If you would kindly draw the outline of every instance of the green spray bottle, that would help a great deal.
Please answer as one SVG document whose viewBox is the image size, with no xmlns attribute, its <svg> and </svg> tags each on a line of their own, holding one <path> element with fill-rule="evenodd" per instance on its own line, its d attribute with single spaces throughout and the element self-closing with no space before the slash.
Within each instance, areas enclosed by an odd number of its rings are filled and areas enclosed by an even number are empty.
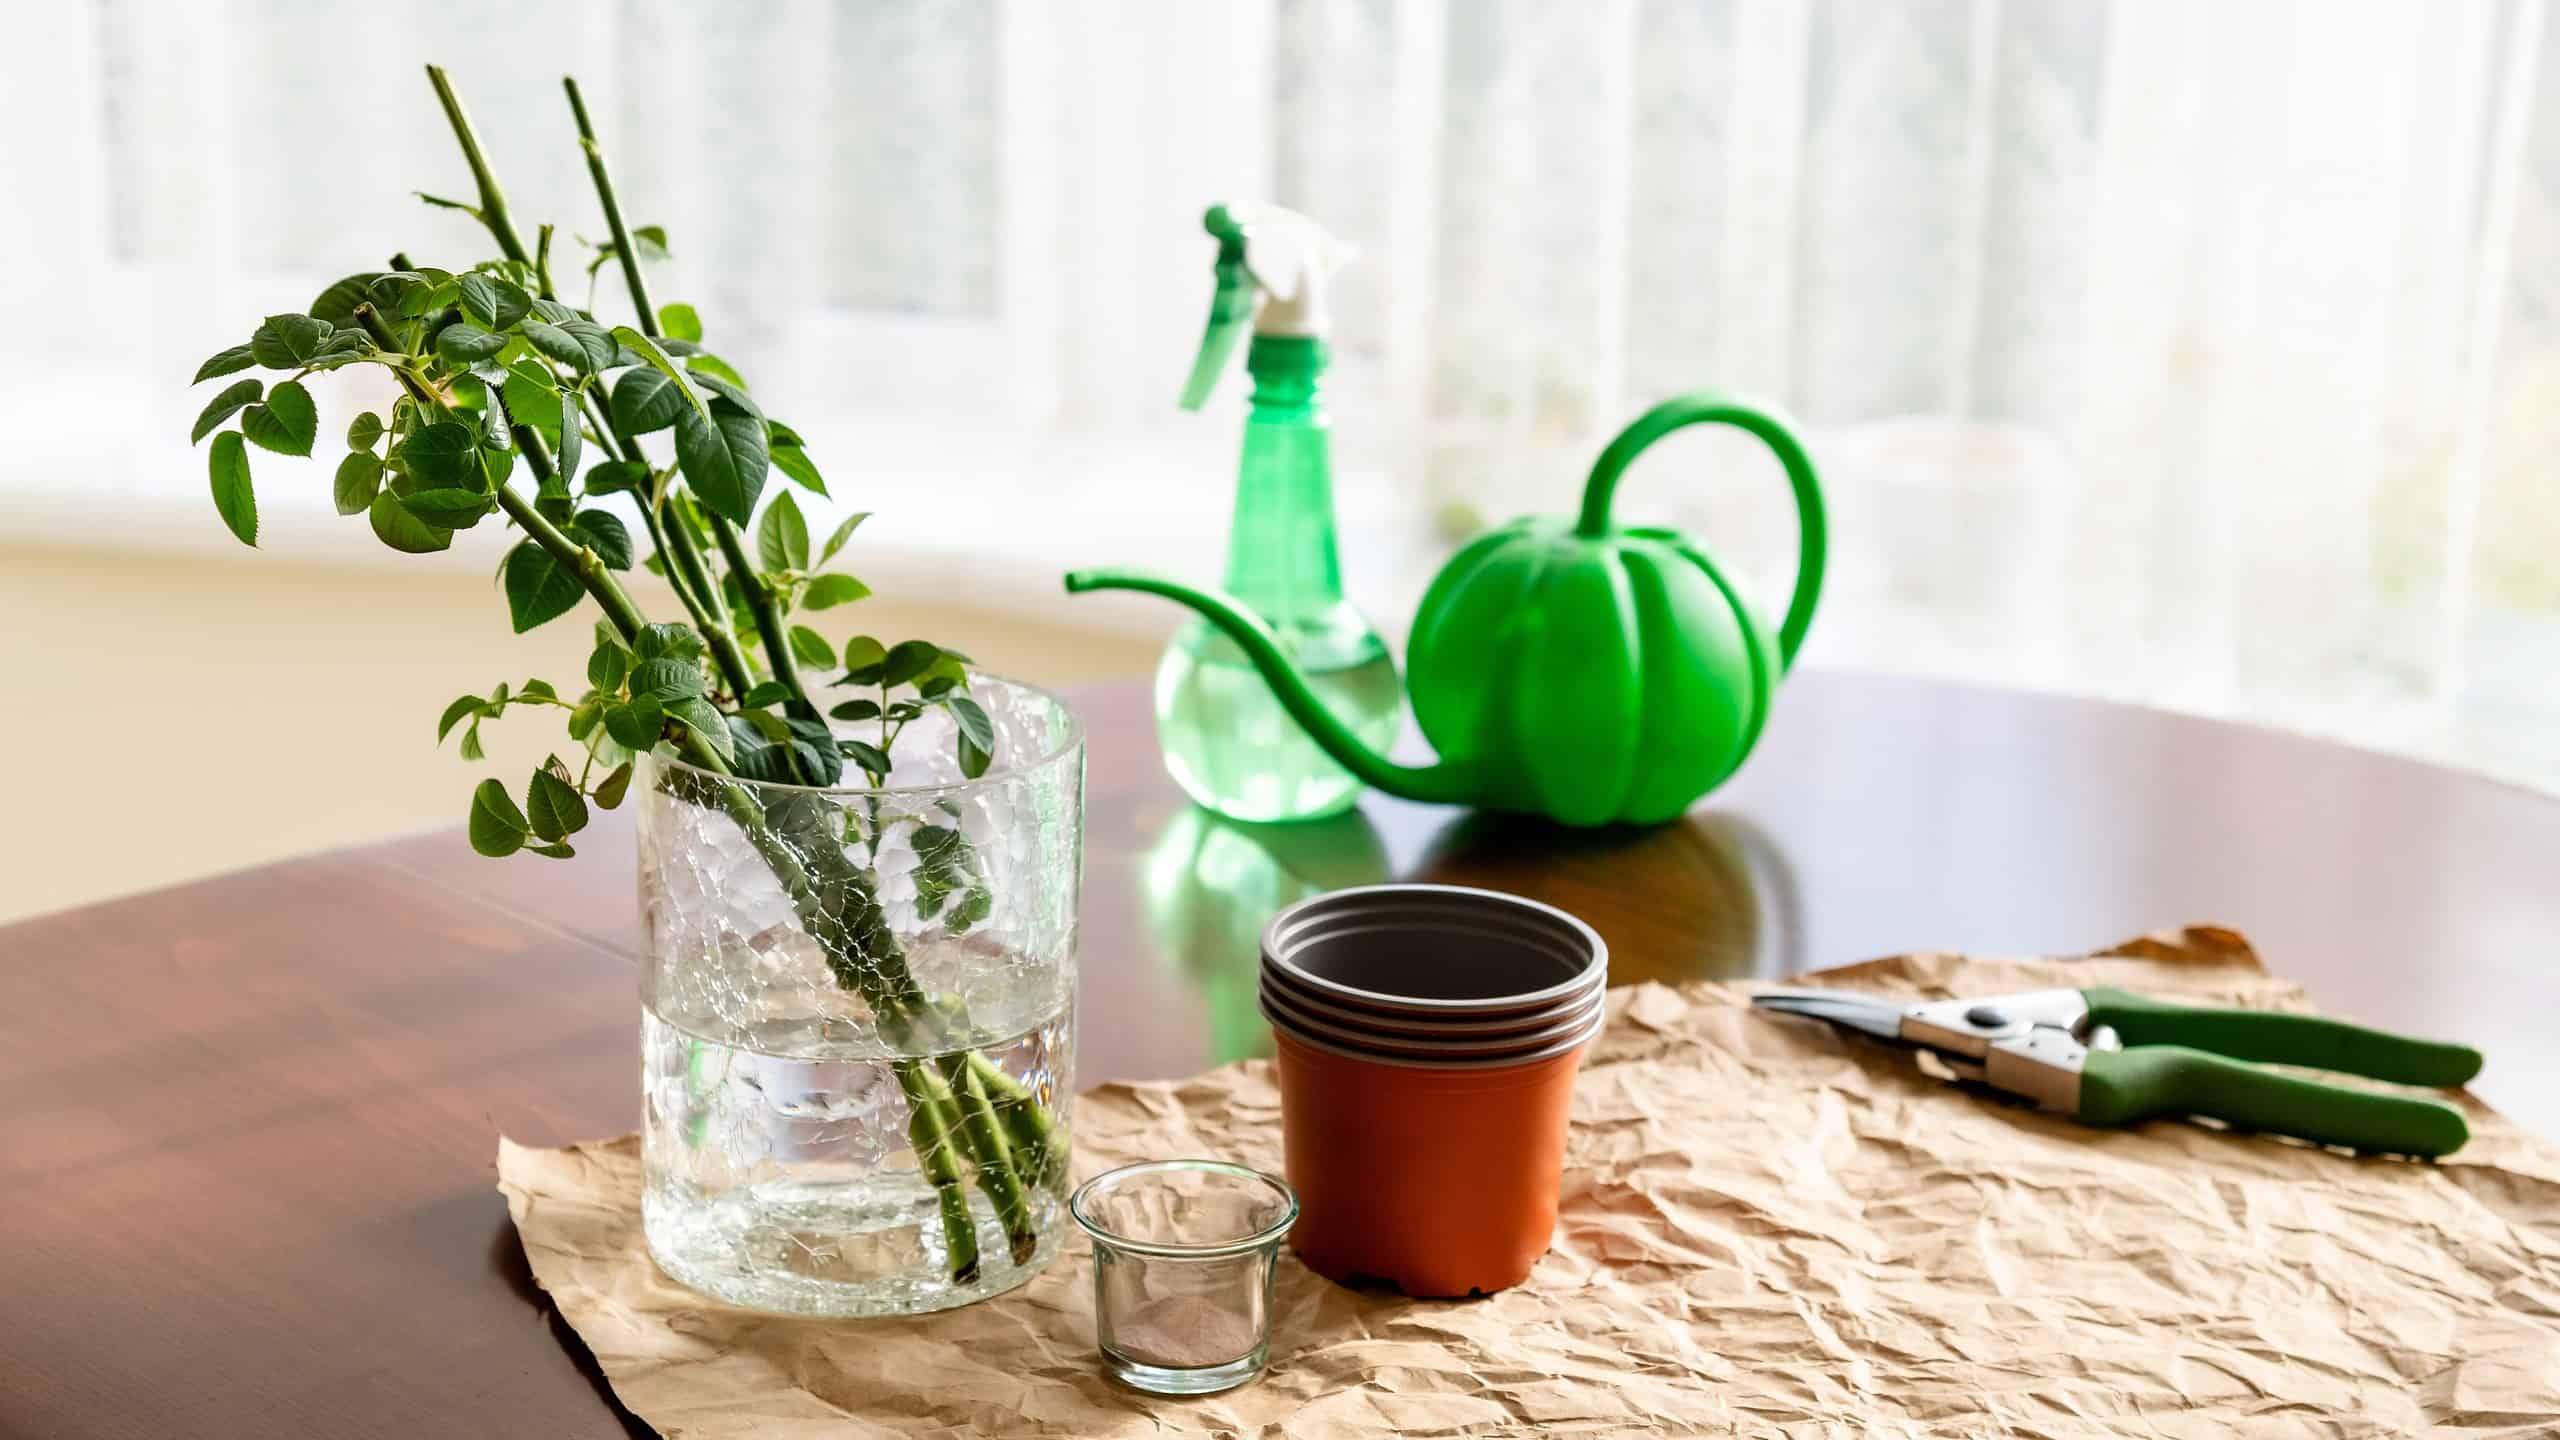
<svg viewBox="0 0 2560 1440">
<path fill-rule="evenodd" d="M 1219 383 L 1238 344 L 1250 329 L 1245 366 L 1253 384 L 1230 534 L 1224 589 L 1265 622 L 1328 708 L 1375 750 L 1389 749 L 1399 729 L 1403 696 L 1394 663 L 1377 631 L 1343 596 L 1336 541 L 1327 419 L 1320 384 L 1328 362 L 1326 286 L 1345 249 L 1312 220 L 1277 207 L 1215 207 L 1203 223 L 1218 243 L 1212 311 L 1181 404 L 1197 411 Z M 1167 770 L 1200 804 L 1234 819 L 1258 823 L 1341 814 L 1356 801 L 1362 783 L 1306 736 L 1225 631 L 1197 618 L 1178 633 L 1160 664 L 1154 696 Z"/>
</svg>

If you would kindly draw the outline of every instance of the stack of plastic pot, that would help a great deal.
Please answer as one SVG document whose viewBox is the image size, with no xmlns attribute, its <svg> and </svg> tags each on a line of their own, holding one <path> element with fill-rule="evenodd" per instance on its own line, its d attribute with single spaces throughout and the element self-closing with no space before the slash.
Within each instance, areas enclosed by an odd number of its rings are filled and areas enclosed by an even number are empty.
<svg viewBox="0 0 2560 1440">
<path fill-rule="evenodd" d="M 1260 1003 L 1276 1034 L 1287 1172 L 1304 1205 L 1290 1242 L 1310 1268 L 1338 1280 L 1383 1279 L 1418 1297 L 1500 1291 L 1524 1279 L 1553 1239 L 1574 1073 L 1605 1021 L 1606 948 L 1589 925 L 1553 907 L 1498 892 L 1431 885 L 1382 885 L 1318 895 L 1281 912 L 1264 934 Z"/>
</svg>

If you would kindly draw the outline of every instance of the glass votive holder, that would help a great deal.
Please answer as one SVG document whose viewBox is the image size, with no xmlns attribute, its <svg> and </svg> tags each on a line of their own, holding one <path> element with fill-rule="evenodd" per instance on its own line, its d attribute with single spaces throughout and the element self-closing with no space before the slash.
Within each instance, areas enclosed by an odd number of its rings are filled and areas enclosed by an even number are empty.
<svg viewBox="0 0 2560 1440">
<path fill-rule="evenodd" d="M 1162 1395 L 1198 1395 L 1227 1390 L 1260 1376 L 1268 1360 L 1272 1301 L 1279 1248 L 1299 1211 L 1297 1196 L 1283 1180 L 1249 1168 L 1209 1160 L 1173 1160 L 1123 1166 L 1087 1181 L 1071 1198 L 1070 1213 L 1093 1240 L 1096 1332 L 1105 1372 L 1131 1388 Z"/>
</svg>

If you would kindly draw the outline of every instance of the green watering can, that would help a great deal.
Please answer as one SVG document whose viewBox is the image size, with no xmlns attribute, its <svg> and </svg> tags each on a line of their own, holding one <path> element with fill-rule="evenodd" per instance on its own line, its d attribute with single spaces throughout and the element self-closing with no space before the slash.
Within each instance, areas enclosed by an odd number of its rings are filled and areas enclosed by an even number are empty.
<svg viewBox="0 0 2560 1440">
<path fill-rule="evenodd" d="M 1594 464 L 1578 519 L 1525 518 L 1476 538 L 1451 559 L 1426 593 L 1411 631 L 1406 680 L 1416 721 L 1442 758 L 1429 766 L 1398 765 L 1370 749 L 1315 696 L 1266 623 L 1231 598 L 1157 577 L 1115 570 L 1077 571 L 1065 577 L 1069 592 L 1118 589 L 1156 593 L 1188 605 L 1219 627 L 1258 670 L 1284 708 L 1318 745 L 1368 786 L 1408 799 L 1542 813 L 1566 824 L 1653 823 L 1673 818 L 1740 767 L 1763 730 L 1776 689 L 1808 631 L 1823 578 L 1826 526 L 1816 473 L 1800 442 L 1770 410 L 1700 392 L 1659 404 L 1617 435 Z M 1737 426 L 1762 440 L 1783 464 L 1797 504 L 1801 542 L 1793 594 L 1775 633 L 1700 548 L 1671 529 L 1614 526 L 1610 506 L 1620 475 L 1645 449 L 1671 431 L 1701 422 Z"/>
</svg>

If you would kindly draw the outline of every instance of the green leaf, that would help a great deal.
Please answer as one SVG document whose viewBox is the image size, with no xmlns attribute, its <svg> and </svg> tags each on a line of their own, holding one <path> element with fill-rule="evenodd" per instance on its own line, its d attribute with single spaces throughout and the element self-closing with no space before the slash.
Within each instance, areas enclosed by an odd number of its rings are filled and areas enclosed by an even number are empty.
<svg viewBox="0 0 2560 1440">
<path fill-rule="evenodd" d="M 633 765 L 625 763 L 618 766 L 597 785 L 594 792 L 595 803 L 601 808 L 611 810 L 618 808 L 625 796 L 632 776 Z"/>
<path fill-rule="evenodd" d="M 197 371 L 191 384 L 199 384 L 208 379 L 237 372 L 257 363 L 251 345 L 243 344 L 226 348 L 204 361 Z"/>
<path fill-rule="evenodd" d="M 361 513 L 369 508 L 380 489 L 382 462 L 368 450 L 352 451 L 339 463 L 333 483 L 333 500 L 337 513 L 343 516 Z"/>
<path fill-rule="evenodd" d="M 872 512 L 856 512 L 843 520 L 829 538 L 824 546 L 819 559 L 821 565 L 831 560 L 846 544 L 861 524 L 871 516 Z"/>
<path fill-rule="evenodd" d="M 393 549 L 409 553 L 433 553 L 449 548 L 453 530 L 431 525 L 412 514 L 394 494 L 386 490 L 376 495 L 368 511 L 369 523 L 377 537 Z"/>
<path fill-rule="evenodd" d="M 828 712 L 835 719 L 848 722 L 858 722 L 878 718 L 881 713 L 880 707 L 876 701 L 865 699 L 846 702 L 835 707 Z"/>
<path fill-rule="evenodd" d="M 284 314 L 267 317 L 253 336 L 249 347 L 255 363 L 273 369 L 295 369 L 319 355 L 335 334 L 335 328 L 330 322 L 305 315 Z"/>
<path fill-rule="evenodd" d="M 296 456 L 309 456 L 316 437 L 317 419 L 316 406 L 301 383 L 289 380 L 276 384 L 268 393 L 264 404 L 252 407 L 242 416 L 242 432 L 248 440 L 274 452 Z"/>
<path fill-rule="evenodd" d="M 770 446 L 770 459 L 775 468 L 781 469 L 788 477 L 812 492 L 824 496 L 829 493 L 821 476 L 803 448 L 795 444 L 777 444 Z"/>
<path fill-rule="evenodd" d="M 419 271 L 423 283 L 408 287 L 401 292 L 398 301 L 399 312 L 405 318 L 417 318 L 436 315 L 454 303 L 458 294 L 457 284 L 448 272 L 429 269 Z"/>
<path fill-rule="evenodd" d="M 959 768 L 965 778 L 975 779 L 984 775 L 991 764 L 992 758 L 991 752 L 979 744 L 965 732 L 956 737 L 956 756 Z"/>
<path fill-rule="evenodd" d="M 370 451 L 384 434 L 384 424 L 381 417 L 370 411 L 358 413 L 350 422 L 346 437 L 348 446 L 353 450 Z"/>
<path fill-rule="evenodd" d="M 851 740 L 840 740 L 838 744 L 847 757 L 868 774 L 875 778 L 886 776 L 892 768 L 888 756 L 873 745 L 864 742 Z"/>
<path fill-rule="evenodd" d="M 671 382 L 689 409 L 705 420 L 709 417 L 706 403 L 667 354 L 652 338 L 629 326 L 617 326 L 611 331 L 613 338 L 639 356 L 641 361 Z"/>
<path fill-rule="evenodd" d="M 697 311 L 690 304 L 676 303 L 661 307 L 659 313 L 660 328 L 667 334 L 688 342 L 699 342 L 703 335 Z"/>
<path fill-rule="evenodd" d="M 509 370 L 500 389 L 505 409 L 512 422 L 531 425 L 555 441 L 563 433 L 564 419 L 563 398 L 548 374 L 530 375 L 521 370 Z M 541 369 L 532 361 L 520 361 L 529 369 Z"/>
<path fill-rule="evenodd" d="M 657 622 L 645 626 L 634 636 L 631 647 L 640 660 L 665 659 L 699 660 L 702 654 L 702 643 L 699 636 L 688 624 Z"/>
<path fill-rule="evenodd" d="M 440 421 L 412 433 L 395 451 L 408 474 L 423 488 L 477 488 L 481 474 L 474 455 L 478 440 L 472 428 L 456 421 Z"/>
<path fill-rule="evenodd" d="M 598 645 L 591 654 L 586 672 L 591 684 L 599 690 L 611 691 L 619 689 L 627 672 L 628 662 L 625 651 L 614 645 Z"/>
<path fill-rule="evenodd" d="M 548 766 L 534 770 L 529 785 L 525 809 L 534 833 L 549 841 L 560 841 L 584 828 L 590 819 L 585 801 L 576 788 Z"/>
<path fill-rule="evenodd" d="M 749 708 L 758 708 L 780 703 L 792 697 L 790 687 L 778 681 L 767 680 L 755 684 L 740 701 L 742 705 Z"/>
<path fill-rule="evenodd" d="M 465 730 L 458 748 L 458 754 L 463 761 L 475 763 L 485 759 L 485 750 L 482 745 L 479 729 L 479 722 L 476 718 Z"/>
<path fill-rule="evenodd" d="M 705 690 L 705 681 L 698 661 L 690 658 L 646 658 L 630 672 L 629 685 L 632 696 L 653 698 L 664 704 L 702 695 Z"/>
<path fill-rule="evenodd" d="M 528 837 L 529 823 L 501 782 L 493 778 L 482 781 L 474 792 L 468 827 L 470 842 L 477 853 L 494 858 L 504 857 L 522 847 Z"/>
<path fill-rule="evenodd" d="M 758 557 L 766 571 L 803 570 L 808 568 L 809 539 L 805 518 L 788 491 L 780 493 L 765 509 L 757 530 Z"/>
<path fill-rule="evenodd" d="M 484 709 L 486 703 L 482 697 L 477 695 L 465 695 L 450 703 L 443 712 L 438 723 L 436 737 L 440 745 L 455 725 L 465 717 L 478 714 Z"/>
<path fill-rule="evenodd" d="M 525 539 L 510 551 L 503 565 L 502 580 L 515 633 L 523 633 L 573 610 L 584 593 L 579 579 L 536 542 Z"/>
<path fill-rule="evenodd" d="M 644 224 L 630 232 L 633 238 L 635 253 L 645 261 L 664 261 L 670 254 L 666 230 L 661 226 Z"/>
<path fill-rule="evenodd" d="M 591 507 L 578 511 L 570 527 L 573 537 L 582 540 L 612 570 L 629 570 L 633 559 L 633 543 L 626 528 L 617 516 L 602 509 Z"/>
<path fill-rule="evenodd" d="M 932 667 L 942 656 L 939 647 L 921 640 L 905 640 L 891 648 L 885 657 L 880 683 L 892 687 L 907 684 Z"/>
<path fill-rule="evenodd" d="M 542 320 L 525 320 L 519 330 L 533 349 L 583 374 L 595 374 L 612 365 L 620 346 L 615 346 L 612 332 L 581 314 L 555 324 Z"/>
<path fill-rule="evenodd" d="M 554 477 L 564 488 L 575 479 L 582 456 L 583 434 L 579 419 L 565 395 L 554 395 L 563 409 L 564 421 L 557 434 L 557 445 L 554 460 Z"/>
<path fill-rule="evenodd" d="M 224 432 L 216 437 L 210 453 L 210 476 L 213 499 L 226 526 L 245 544 L 256 547 L 258 518 L 244 443 L 237 432 Z"/>
<path fill-rule="evenodd" d="M 685 398 L 675 383 L 655 370 L 636 366 L 617 377 L 610 395 L 608 407 L 614 427 L 627 436 L 641 435 L 671 426 L 686 408 Z"/>
<path fill-rule="evenodd" d="M 530 312 L 531 300 L 525 291 L 503 279 L 475 272 L 460 276 L 457 281 L 458 301 L 465 313 L 490 331 L 503 331 L 513 326 Z"/>
<path fill-rule="evenodd" d="M 513 466 L 515 456 L 513 451 L 496 447 L 493 436 L 493 444 L 482 447 L 478 452 L 479 466 L 486 487 L 492 490 L 504 483 Z"/>
<path fill-rule="evenodd" d="M 995 743 L 995 733 L 992 720 L 978 701 L 965 695 L 956 695 L 944 702 L 956 721 L 960 734 L 978 747 L 981 751 L 991 753 Z"/>
<path fill-rule="evenodd" d="M 679 466 L 695 497 L 716 513 L 742 526 L 750 522 L 769 464 L 763 421 L 721 400 L 716 413 L 679 412 L 675 431 Z"/>
<path fill-rule="evenodd" d="M 310 305 L 308 314 L 339 329 L 354 328 L 358 325 L 353 313 L 356 307 L 371 300 L 373 283 L 382 277 L 382 272 L 363 272 L 340 279 L 319 294 Z"/>
<path fill-rule="evenodd" d="M 719 711 L 705 698 L 695 696 L 666 707 L 669 717 L 682 722 L 716 752 L 725 763 L 735 756 L 734 741 Z"/>
<path fill-rule="evenodd" d="M 555 859 L 567 859 L 574 858 L 575 850 L 565 842 L 551 842 L 553 843 L 533 844 L 526 846 L 528 853 Z"/>
<path fill-rule="evenodd" d="M 628 703 L 609 706 L 605 712 L 604 721 L 607 732 L 613 740 L 636 752 L 646 751 L 657 743 L 664 719 L 664 709 L 656 698 L 643 695 Z"/>
<path fill-rule="evenodd" d="M 586 494 L 592 497 L 639 489 L 648 481 L 650 472 L 645 464 L 627 461 L 606 461 L 590 467 L 585 479 Z"/>
<path fill-rule="evenodd" d="M 861 600 L 872 593 L 869 587 L 856 577 L 838 573 L 817 576 L 809 585 L 803 595 L 801 603 L 809 610 L 823 610 Z"/>
<path fill-rule="evenodd" d="M 200 442 L 233 414 L 259 399 L 264 389 L 263 382 L 254 377 L 237 382 L 218 393 L 199 415 L 191 435 L 191 443 Z"/>
<path fill-rule="evenodd" d="M 863 634 L 845 642 L 840 660 L 849 672 L 843 683 L 866 685 L 879 683 L 888 653 L 877 639 Z"/>
<path fill-rule="evenodd" d="M 539 678 L 528 678 L 518 692 L 520 697 L 538 697 L 546 699 L 557 699 L 557 691 L 550 683 Z"/>
<path fill-rule="evenodd" d="M 494 498 L 478 491 L 451 487 L 414 490 L 407 496 L 396 497 L 399 504 L 425 524 L 448 532 L 473 526 L 494 508 Z"/>
<path fill-rule="evenodd" d="M 466 364 L 494 356 L 506 347 L 506 338 L 465 320 L 449 324 L 436 334 L 434 348 L 439 356 Z"/>
<path fill-rule="evenodd" d="M 814 630 L 806 626 L 794 625 L 789 627 L 788 636 L 790 647 L 795 657 L 801 664 L 820 669 L 832 669 L 836 662 L 835 653 L 829 643 Z"/>
<path fill-rule="evenodd" d="M 743 392 L 747 386 L 740 372 L 719 357 L 705 352 L 687 357 L 687 372 L 717 377 Z"/>
<path fill-rule="evenodd" d="M 700 367 L 696 361 L 688 372 L 693 384 L 715 396 L 726 399 L 743 411 L 755 417 L 761 425 L 769 425 L 762 413 L 759 405 L 741 384 L 736 383 L 717 371 Z"/>
</svg>

